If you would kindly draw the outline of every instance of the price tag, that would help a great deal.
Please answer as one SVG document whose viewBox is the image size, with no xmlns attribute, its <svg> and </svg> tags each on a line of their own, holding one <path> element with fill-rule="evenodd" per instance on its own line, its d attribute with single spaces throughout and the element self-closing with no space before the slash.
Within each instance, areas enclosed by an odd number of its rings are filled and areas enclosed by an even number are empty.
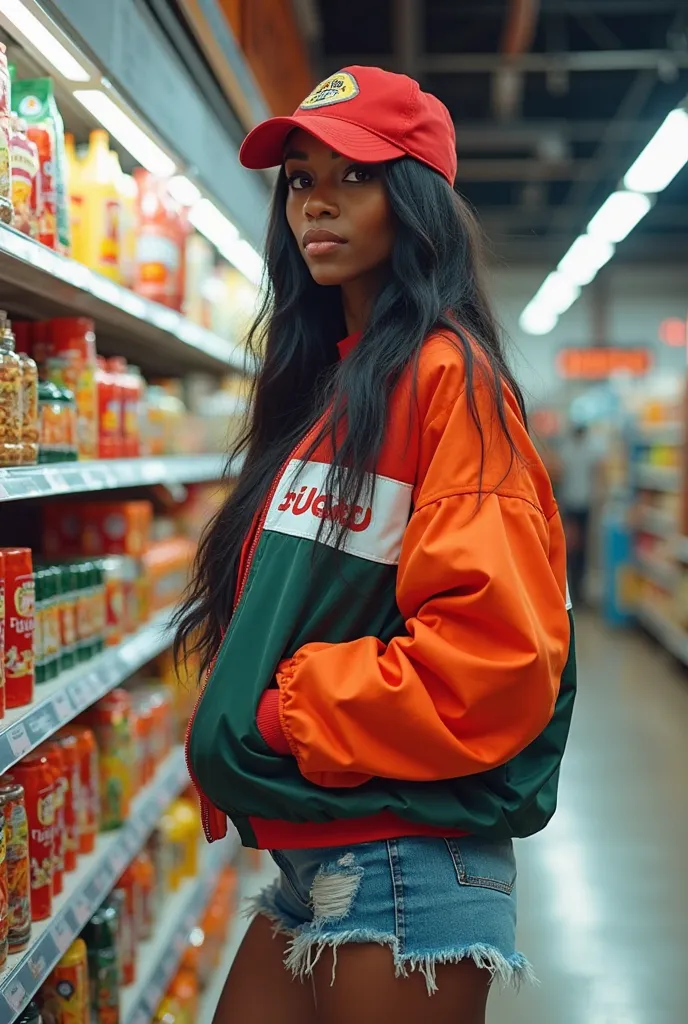
<svg viewBox="0 0 688 1024">
<path fill-rule="evenodd" d="M 77 922 L 80 928 L 85 924 L 92 914 L 94 909 L 90 900 L 86 896 L 81 896 L 76 899 L 74 906 L 74 911 Z"/>
<path fill-rule="evenodd" d="M 88 685 L 85 680 L 77 680 L 70 686 L 70 694 L 76 709 L 79 710 L 88 705 L 90 700 L 90 693 Z"/>
<path fill-rule="evenodd" d="M 14 757 L 21 757 L 31 749 L 31 743 L 27 731 L 23 723 L 18 723 L 8 730 L 8 741 Z"/>
<path fill-rule="evenodd" d="M 46 973 L 46 964 L 45 957 L 41 955 L 29 959 L 28 966 L 34 979 L 38 981 L 42 979 Z"/>
<path fill-rule="evenodd" d="M 6 1001 L 15 1013 L 19 1013 L 25 1004 L 27 998 L 27 994 L 25 989 L 19 980 L 15 980 L 3 990 L 3 994 Z"/>
<path fill-rule="evenodd" d="M 63 690 L 56 693 L 53 697 L 53 707 L 60 722 L 63 723 L 71 718 L 74 713 L 74 709 L 70 700 L 67 692 Z"/>
<path fill-rule="evenodd" d="M 72 930 L 64 919 L 60 919 L 52 925 L 51 933 L 57 947 L 61 954 L 64 954 L 71 944 L 73 934 Z"/>
<path fill-rule="evenodd" d="M 125 849 L 119 843 L 112 856 L 111 861 L 112 869 L 118 879 L 128 862 L 128 857 Z"/>
</svg>

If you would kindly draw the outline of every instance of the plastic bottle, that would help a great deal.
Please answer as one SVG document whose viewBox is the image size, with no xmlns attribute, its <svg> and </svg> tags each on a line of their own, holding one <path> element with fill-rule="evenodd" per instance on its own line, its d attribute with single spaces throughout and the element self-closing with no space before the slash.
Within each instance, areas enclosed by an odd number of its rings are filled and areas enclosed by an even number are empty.
<svg viewBox="0 0 688 1024">
<path fill-rule="evenodd" d="M 5 312 L 0 310 L 0 466 L 15 466 L 21 463 L 22 449 L 23 407 L 23 371 L 21 359 L 14 350 L 14 338 Z"/>
<path fill-rule="evenodd" d="M 102 459 L 109 459 L 121 457 L 122 453 L 123 415 L 123 403 L 120 382 L 116 373 L 109 368 L 108 363 L 104 357 L 98 357 L 97 362 L 96 378 L 98 394 L 99 421 L 98 426 L 98 456 Z"/>
<path fill-rule="evenodd" d="M 184 236 L 180 227 L 179 212 L 175 209 L 166 187 L 166 183 L 149 172 L 139 168 L 134 175 L 138 189 L 138 241 L 133 290 L 149 299 L 175 309 L 181 309 L 182 297 L 181 284 L 182 278 Z"/>
<path fill-rule="evenodd" d="M 38 150 L 34 142 L 29 139 L 27 133 L 27 122 L 13 114 L 11 121 L 11 133 L 10 144 L 12 199 L 14 214 L 13 227 L 35 239 L 38 233 L 38 221 L 36 205 L 36 180 L 39 168 Z"/>
<path fill-rule="evenodd" d="M 82 162 L 76 150 L 75 140 L 73 134 L 65 134 L 65 154 L 68 171 L 69 193 L 69 214 L 71 234 L 71 254 L 74 259 L 82 263 L 86 263 L 86 245 L 83 186 L 81 178 L 82 170 Z"/>
<path fill-rule="evenodd" d="M 129 288 L 133 287 L 137 245 L 137 209 L 138 189 L 134 177 L 123 173 L 120 163 L 118 154 L 114 151 L 110 152 L 113 168 L 113 176 L 120 199 L 119 245 L 120 257 L 120 275 L 121 283 Z"/>
<path fill-rule="evenodd" d="M 109 147 L 109 137 L 106 131 L 97 130 L 90 133 L 89 148 L 81 166 L 80 179 L 83 197 L 85 247 L 84 264 L 114 281 L 120 282 L 120 225 L 121 203 L 120 196 L 114 177 L 113 163 Z"/>
</svg>

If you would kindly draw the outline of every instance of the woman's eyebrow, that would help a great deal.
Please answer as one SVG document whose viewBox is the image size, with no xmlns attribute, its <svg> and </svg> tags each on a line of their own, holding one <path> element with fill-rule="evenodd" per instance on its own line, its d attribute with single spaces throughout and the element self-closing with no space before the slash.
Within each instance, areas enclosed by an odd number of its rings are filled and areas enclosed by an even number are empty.
<svg viewBox="0 0 688 1024">
<path fill-rule="evenodd" d="M 285 162 L 291 159 L 296 160 L 308 160 L 308 154 L 302 151 L 290 150 L 285 154 Z"/>
</svg>

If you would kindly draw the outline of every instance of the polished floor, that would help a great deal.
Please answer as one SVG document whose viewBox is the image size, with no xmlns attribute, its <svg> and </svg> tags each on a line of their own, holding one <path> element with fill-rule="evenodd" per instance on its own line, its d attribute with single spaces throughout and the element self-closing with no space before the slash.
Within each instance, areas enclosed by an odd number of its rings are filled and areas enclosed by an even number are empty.
<svg viewBox="0 0 688 1024">
<path fill-rule="evenodd" d="M 518 845 L 519 871 L 520 946 L 532 961 L 542 984 L 518 995 L 493 993 L 488 1024 L 688 1024 L 688 676 L 645 637 L 608 632 L 595 619 L 580 617 L 578 641 L 580 694 L 568 753 L 563 772 L 558 813 L 545 833 Z"/>
</svg>

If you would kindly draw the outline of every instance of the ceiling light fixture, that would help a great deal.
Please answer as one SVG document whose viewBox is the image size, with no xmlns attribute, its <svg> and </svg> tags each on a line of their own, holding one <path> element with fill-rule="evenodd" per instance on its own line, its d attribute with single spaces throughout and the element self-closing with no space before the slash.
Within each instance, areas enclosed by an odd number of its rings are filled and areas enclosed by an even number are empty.
<svg viewBox="0 0 688 1024">
<path fill-rule="evenodd" d="M 188 178 L 182 175 L 175 175 L 168 181 L 168 190 L 172 197 L 183 206 L 192 207 L 201 197 L 201 193 L 198 187 Z"/>
<path fill-rule="evenodd" d="M 601 269 L 614 255 L 615 247 L 608 241 L 587 234 L 579 236 L 558 265 L 558 271 L 572 283 L 580 288 L 590 283 Z"/>
<path fill-rule="evenodd" d="M 100 90 L 76 90 L 73 95 L 130 154 L 136 161 L 153 174 L 162 177 L 168 177 L 175 173 L 176 167 L 174 162 L 155 141 L 104 92 Z"/>
<path fill-rule="evenodd" d="M 623 241 L 652 208 L 652 199 L 643 193 L 621 190 L 611 194 L 588 225 L 588 235 L 603 242 L 616 244 Z"/>
<path fill-rule="evenodd" d="M 0 0 L 0 14 L 4 15 L 29 43 L 59 74 L 69 81 L 84 83 L 90 81 L 90 74 L 48 28 L 44 23 L 40 20 L 19 0 Z"/>
<path fill-rule="evenodd" d="M 688 113 L 679 107 L 670 113 L 649 143 L 629 170 L 624 179 L 624 185 L 630 190 L 647 193 L 658 193 L 664 190 L 677 175 L 688 161 Z"/>
</svg>

